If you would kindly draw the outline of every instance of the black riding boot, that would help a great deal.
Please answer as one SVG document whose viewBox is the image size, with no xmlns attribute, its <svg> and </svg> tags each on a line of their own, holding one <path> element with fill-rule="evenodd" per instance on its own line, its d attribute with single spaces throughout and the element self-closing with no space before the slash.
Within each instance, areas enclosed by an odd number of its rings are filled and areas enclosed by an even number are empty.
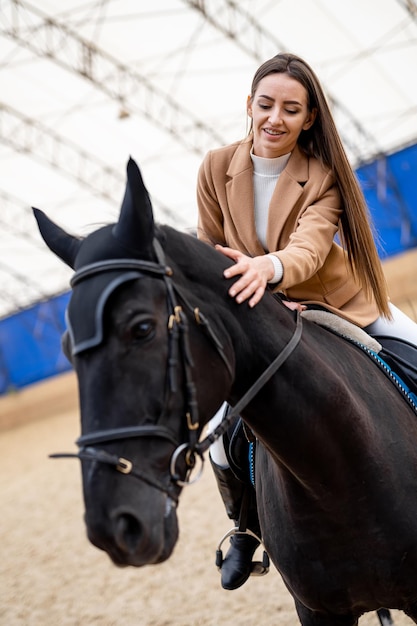
<svg viewBox="0 0 417 626">
<path fill-rule="evenodd" d="M 251 485 L 247 485 L 237 478 L 230 468 L 221 468 L 210 459 L 217 482 L 219 490 L 229 518 L 235 521 L 235 526 L 245 531 L 247 527 L 260 538 L 260 530 L 256 507 L 255 493 Z M 229 549 L 224 559 L 221 560 L 221 583 L 223 588 L 229 590 L 236 589 L 244 584 L 251 574 L 252 568 L 252 558 L 259 544 L 258 540 L 248 534 L 236 533 L 231 536 Z M 241 519 L 242 504 L 246 501 L 245 512 L 246 521 Z"/>
<path fill-rule="evenodd" d="M 259 541 L 253 537 L 247 534 L 238 534 L 233 535 L 230 539 L 230 546 L 222 563 L 221 570 L 221 583 L 223 588 L 227 590 L 233 590 L 238 588 L 246 582 L 251 574 L 252 568 L 252 561 L 254 553 L 259 545 Z"/>
</svg>

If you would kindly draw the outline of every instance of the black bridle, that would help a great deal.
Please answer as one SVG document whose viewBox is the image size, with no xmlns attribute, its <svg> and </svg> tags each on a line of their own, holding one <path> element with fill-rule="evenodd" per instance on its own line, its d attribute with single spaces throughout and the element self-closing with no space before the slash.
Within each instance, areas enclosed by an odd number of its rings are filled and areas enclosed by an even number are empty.
<svg viewBox="0 0 417 626">
<path fill-rule="evenodd" d="M 171 311 L 168 321 L 169 342 L 168 379 L 171 392 L 177 392 L 177 377 L 179 356 L 184 376 L 185 403 L 185 414 L 188 432 L 188 442 L 180 444 L 174 434 L 164 425 L 141 425 L 102 430 L 84 434 L 77 439 L 76 443 L 79 448 L 78 453 L 60 453 L 51 455 L 52 458 L 72 457 L 107 464 L 124 474 L 133 476 L 165 493 L 174 500 L 178 501 L 178 487 L 191 483 L 190 475 L 196 464 L 196 455 L 200 458 L 202 466 L 197 478 L 200 476 L 204 462 L 203 453 L 218 439 L 224 434 L 234 419 L 253 398 L 286 360 L 300 340 L 302 329 L 300 316 L 297 312 L 297 322 L 295 332 L 288 343 L 275 359 L 231 410 L 215 430 L 202 441 L 198 442 L 199 419 L 195 385 L 192 374 L 193 363 L 189 346 L 188 323 L 183 307 L 193 313 L 195 321 L 210 339 L 232 378 L 234 374 L 233 368 L 225 353 L 223 345 L 205 317 L 199 309 L 191 306 L 179 289 L 172 281 L 173 271 L 165 262 L 164 252 L 158 240 L 154 238 L 154 249 L 158 262 L 135 259 L 121 259 L 100 261 L 86 266 L 75 272 L 71 282 L 72 287 L 93 276 L 107 271 L 122 270 L 138 270 L 153 277 L 164 280 L 167 294 L 168 310 Z M 166 483 L 157 480 L 136 467 L 131 460 L 110 453 L 99 447 L 99 444 L 141 437 L 159 437 L 173 444 L 174 452 L 171 457 L 169 478 Z M 183 454 L 186 470 L 185 478 L 181 478 L 177 470 L 177 461 Z M 177 294 L 182 302 L 182 306 L 178 303 Z"/>
</svg>

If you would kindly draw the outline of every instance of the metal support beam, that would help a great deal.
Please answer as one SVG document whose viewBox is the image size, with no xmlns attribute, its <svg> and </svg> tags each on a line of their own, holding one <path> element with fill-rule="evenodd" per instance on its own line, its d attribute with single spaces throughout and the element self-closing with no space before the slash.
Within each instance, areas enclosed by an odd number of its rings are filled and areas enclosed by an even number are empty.
<svg viewBox="0 0 417 626">
<path fill-rule="evenodd" d="M 101 162 L 93 155 L 86 152 L 70 142 L 37 120 L 31 118 L 0 102 L 0 135 L 3 142 L 18 152 L 30 154 L 76 180 L 81 185 L 88 188 L 107 200 L 114 201 L 119 198 L 124 185 L 124 179 L 123 175 Z"/>
<path fill-rule="evenodd" d="M 49 298 L 52 295 L 45 292 L 40 285 L 34 282 L 32 278 L 18 271 L 8 264 L 0 261 L 0 280 L 2 287 L 2 301 L 0 309 L 0 318 L 5 317 L 11 314 L 28 307 L 33 303 Z M 18 289 L 15 288 L 18 284 Z"/>
<path fill-rule="evenodd" d="M 10 234 L 16 236 L 25 240 L 36 247 L 41 248 L 41 242 L 34 237 L 32 228 L 28 228 L 28 206 L 21 200 L 0 189 L 0 204 L 1 208 L 0 219 L 1 230 Z"/>
<path fill-rule="evenodd" d="M 417 4 L 416 0 L 398 0 L 398 1 L 403 8 L 407 11 L 414 20 L 417 20 Z"/>
<path fill-rule="evenodd" d="M 29 154 L 78 182 L 82 186 L 110 202 L 117 207 L 125 185 L 125 177 L 124 173 L 108 166 L 92 154 L 88 153 L 37 120 L 29 117 L 0 102 L 0 137 L 4 143 L 18 152 Z M 172 211 L 153 196 L 152 201 L 155 207 L 172 223 L 178 224 L 178 215 L 172 215 Z"/>
<path fill-rule="evenodd" d="M 72 31 L 65 25 L 49 17 L 34 7 L 21 0 L 3 0 L 0 15 L 0 35 L 6 36 L 40 57 L 46 57 L 70 71 L 91 82 L 98 89 L 114 100 L 118 101 L 133 114 L 141 115 L 173 136 L 179 144 L 199 155 L 205 154 L 208 150 L 223 143 L 223 138 L 202 120 L 197 118 L 177 102 L 168 94 L 159 90 L 145 77 L 135 72 L 129 67 Z"/>
<path fill-rule="evenodd" d="M 48 298 L 62 292 L 68 288 L 68 271 L 64 264 L 60 264 L 53 270 L 55 287 L 46 290 L 44 286 L 44 274 L 39 271 L 33 271 L 26 273 L 15 268 L 13 256 L 9 262 L 7 254 L 4 254 L 0 266 L 0 283 L 2 287 L 2 296 L 0 300 L 0 318 L 27 307 L 34 303 Z M 30 261 L 33 252 L 37 259 L 41 255 L 45 258 L 50 258 L 51 254 L 37 232 L 32 212 L 26 203 L 12 195 L 0 190 L 0 204 L 1 208 L 0 225 L 3 235 L 2 240 L 3 252 L 13 246 L 15 240 L 18 246 L 24 240 L 24 254 L 28 256 L 28 267 L 32 267 Z"/>
<path fill-rule="evenodd" d="M 287 49 L 284 43 L 279 40 L 275 35 L 263 28 L 254 15 L 248 13 L 236 2 L 232 0 L 184 0 L 185 4 L 200 12 L 209 23 L 231 40 L 245 52 L 259 63 Z M 365 130 L 357 119 L 327 91 L 344 145 L 351 160 L 355 166 L 364 161 L 382 155 L 375 139 Z M 414 4 L 413 0 L 403 0 L 405 2 Z"/>
<path fill-rule="evenodd" d="M 118 208 L 125 184 L 125 174 L 115 170 L 70 142 L 36 120 L 30 118 L 0 102 L 0 140 L 17 152 L 27 154 L 57 170 L 91 192 L 103 198 L 113 206 Z M 2 302 L 0 308 L 0 318 L 15 309 L 46 297 L 45 291 L 41 285 L 44 276 L 32 275 L 29 279 L 5 263 L 0 268 L 0 282 L 2 286 Z M 43 243 L 31 234 L 34 228 L 33 218 L 27 206 L 23 207 L 23 202 L 11 196 L 4 191 L 0 191 L 1 210 L 0 223 L 5 233 L 25 239 L 33 247 L 42 248 L 46 254 L 51 255 Z M 177 225 L 181 218 L 152 196 L 152 204 L 172 223 Z M 50 292 L 48 296 L 52 296 L 56 292 Z"/>
</svg>

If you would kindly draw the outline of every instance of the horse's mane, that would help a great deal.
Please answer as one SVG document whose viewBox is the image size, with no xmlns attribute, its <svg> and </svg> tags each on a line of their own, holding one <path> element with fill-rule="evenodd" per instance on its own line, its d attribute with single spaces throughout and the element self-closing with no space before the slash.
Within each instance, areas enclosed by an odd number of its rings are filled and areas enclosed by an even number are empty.
<svg viewBox="0 0 417 626">
<path fill-rule="evenodd" d="M 232 327 L 235 329 L 235 335 L 240 343 L 250 343 L 260 333 L 265 344 L 269 342 L 275 350 L 276 333 L 284 331 L 280 322 L 286 319 L 284 333 L 291 333 L 295 323 L 295 317 L 293 312 L 283 305 L 279 298 L 273 296 L 271 292 L 266 292 L 260 303 L 253 310 L 245 303 L 237 305 L 231 297 L 223 297 L 235 279 L 223 279 L 223 271 L 234 262 L 217 251 L 209 244 L 188 233 L 181 232 L 169 226 L 158 226 L 155 234 L 166 252 L 169 264 L 173 266 L 175 275 L 175 265 L 185 279 L 187 289 L 191 288 L 192 293 L 201 297 L 208 307 L 203 312 L 211 314 L 215 306 L 216 314 L 210 316 L 212 323 L 219 323 L 227 317 L 229 321 L 228 327 L 230 332 Z M 288 321 L 291 316 L 294 322 Z"/>
<path fill-rule="evenodd" d="M 220 278 L 225 268 L 233 263 L 208 244 L 198 239 L 195 235 L 188 233 L 179 231 L 167 225 L 157 227 L 155 235 L 163 247 L 171 262 L 178 266 L 186 277 L 194 282 L 196 279 L 204 277 L 204 283 L 214 288 L 216 283 L 220 284 Z"/>
</svg>

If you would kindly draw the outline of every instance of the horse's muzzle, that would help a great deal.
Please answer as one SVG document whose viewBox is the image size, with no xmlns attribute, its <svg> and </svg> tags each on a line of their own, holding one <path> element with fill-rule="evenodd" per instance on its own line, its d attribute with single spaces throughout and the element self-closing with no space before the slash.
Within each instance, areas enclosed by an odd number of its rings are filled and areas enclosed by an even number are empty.
<svg viewBox="0 0 417 626">
<path fill-rule="evenodd" d="M 113 512 L 108 524 L 99 523 L 95 524 L 86 516 L 86 521 L 88 537 L 91 543 L 100 549 L 104 550 L 118 567 L 130 566 L 139 567 L 146 565 L 161 563 L 169 558 L 172 553 L 178 538 L 178 524 L 174 502 L 168 503 L 166 509 L 170 512 L 161 519 L 153 520 L 144 520 L 133 510 L 129 508 L 121 508 Z"/>
</svg>

